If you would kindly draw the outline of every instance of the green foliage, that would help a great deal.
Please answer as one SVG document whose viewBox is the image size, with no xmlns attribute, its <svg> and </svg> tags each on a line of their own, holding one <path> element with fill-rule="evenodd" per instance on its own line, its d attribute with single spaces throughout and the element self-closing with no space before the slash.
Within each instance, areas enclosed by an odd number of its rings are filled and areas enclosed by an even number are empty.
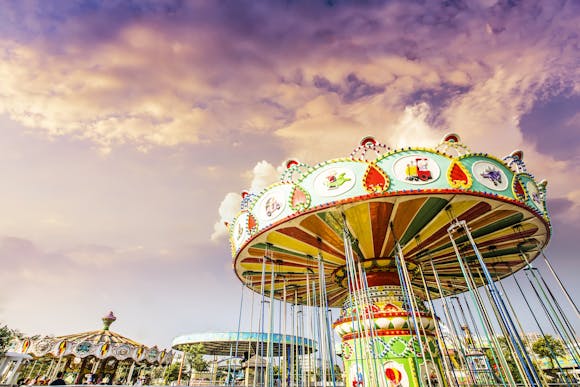
<svg viewBox="0 0 580 387">
<path fill-rule="evenodd" d="M 557 358 L 565 355 L 565 349 L 563 343 L 550 335 L 546 335 L 545 337 L 539 339 L 532 344 L 532 349 L 538 356 L 543 357 L 550 359 L 551 364 L 553 369 L 555 367 L 554 362 Z"/>
<path fill-rule="evenodd" d="M 335 364 L 334 366 L 334 370 L 335 380 L 339 381 L 342 380 L 342 371 L 339 365 Z"/>
<path fill-rule="evenodd" d="M 209 367 L 208 362 L 204 360 L 203 355 L 205 352 L 205 348 L 203 344 L 190 344 L 186 345 L 182 345 L 180 348 L 184 353 L 186 357 L 186 360 L 192 369 L 198 372 L 208 371 Z"/>
<path fill-rule="evenodd" d="M 176 381 L 178 380 L 180 367 L 181 365 L 178 363 L 172 363 L 167 369 L 164 376 L 165 384 L 169 385 L 171 382 Z"/>
<path fill-rule="evenodd" d="M 500 346 L 502 352 L 505 358 L 510 372 L 516 383 L 522 383 L 522 378 L 520 372 L 517 366 L 508 342 L 506 337 L 498 337 L 498 342 Z M 486 349 L 485 352 L 486 356 L 488 359 L 492 368 L 498 368 L 501 366 L 496 364 L 494 357 L 490 349 Z"/>
<path fill-rule="evenodd" d="M 342 372 L 339 366 L 335 364 L 333 369 L 334 371 L 334 380 L 337 381 L 341 381 L 342 379 Z M 317 368 L 316 373 L 316 380 L 318 381 L 322 381 L 322 370 L 321 368 Z M 330 367 L 327 367 L 326 372 L 327 381 L 332 381 L 332 377 L 333 373 L 331 371 Z"/>
<path fill-rule="evenodd" d="M 4 325 L 5 326 L 0 326 L 0 355 L 4 354 L 7 350 L 12 341 L 17 335 L 17 333 L 13 330 Z"/>
</svg>

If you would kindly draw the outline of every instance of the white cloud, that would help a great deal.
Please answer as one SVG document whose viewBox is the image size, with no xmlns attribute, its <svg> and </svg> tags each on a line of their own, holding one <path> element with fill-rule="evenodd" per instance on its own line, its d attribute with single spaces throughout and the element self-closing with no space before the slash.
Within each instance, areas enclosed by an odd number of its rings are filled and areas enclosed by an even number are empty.
<svg viewBox="0 0 580 387">
<path fill-rule="evenodd" d="M 431 125 L 427 121 L 431 113 L 429 105 L 425 103 L 420 103 L 415 105 L 405 107 L 403 114 L 395 125 L 387 132 L 387 140 L 389 145 L 394 149 L 407 146 L 413 146 L 434 147 L 440 140 L 441 136 L 436 133 Z"/>
<path fill-rule="evenodd" d="M 268 161 L 262 160 L 256 164 L 251 173 L 251 182 L 249 190 L 253 193 L 258 193 L 264 189 L 278 180 L 279 174 L 279 170 L 272 165 Z"/>
<path fill-rule="evenodd" d="M 211 240 L 215 242 L 219 240 L 221 242 L 222 238 L 228 235 L 227 227 L 227 223 L 231 222 L 240 210 L 241 199 L 241 194 L 231 192 L 226 194 L 220 205 L 218 210 L 220 218 L 214 225 L 214 230 L 211 236 Z"/>
<path fill-rule="evenodd" d="M 212 241 L 217 241 L 228 235 L 226 224 L 232 221 L 239 212 L 242 199 L 241 194 L 231 192 L 226 194 L 220 205 L 218 210 L 220 218 L 214 225 L 214 230 L 211 236 Z M 277 181 L 280 173 L 281 167 L 277 168 L 266 161 L 260 161 L 255 165 L 253 169 L 245 174 L 250 181 L 249 190 L 250 193 L 258 194 L 264 189 Z"/>
<path fill-rule="evenodd" d="M 571 223 L 577 224 L 580 219 L 580 190 L 576 189 L 569 192 L 565 195 L 566 199 L 570 200 L 572 204 L 568 211 L 564 211 L 562 215 L 564 219 Z M 578 184 L 575 185 L 578 186 Z"/>
</svg>

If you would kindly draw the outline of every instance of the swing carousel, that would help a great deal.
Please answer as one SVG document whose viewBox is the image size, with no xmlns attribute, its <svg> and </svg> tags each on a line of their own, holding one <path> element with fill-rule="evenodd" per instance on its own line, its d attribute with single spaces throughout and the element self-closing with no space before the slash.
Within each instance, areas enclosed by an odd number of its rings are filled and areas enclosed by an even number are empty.
<svg viewBox="0 0 580 387">
<path fill-rule="evenodd" d="M 546 207 L 546 181 L 538 182 L 526 169 L 522 151 L 516 151 L 502 159 L 483 153 L 472 153 L 456 134 L 448 134 L 434 149 L 410 148 L 392 150 L 371 137 L 365 137 L 348 157 L 326 161 L 312 166 L 293 160 L 288 161 L 279 181 L 257 194 L 243 192 L 240 212 L 228 226 L 235 273 L 245 286 L 268 299 L 297 308 L 311 308 L 312 322 L 302 323 L 316 339 L 321 366 L 322 380 L 334 386 L 339 381 L 334 372 L 338 354 L 343 358 L 345 386 L 403 386 L 514 385 L 517 381 L 530 386 L 541 386 L 545 379 L 535 366 L 524 335 L 511 305 L 501 292 L 501 281 L 522 269 L 533 270 L 532 261 L 542 253 L 551 235 L 550 219 Z M 310 379 L 294 367 L 287 370 L 287 385 L 310 385 Z M 332 308 L 340 308 L 340 315 L 333 321 Z M 501 349 L 507 345 L 511 358 Z M 340 337 L 340 343 L 334 344 L 335 335 Z M 289 322 L 294 328 L 302 322 Z"/>
</svg>

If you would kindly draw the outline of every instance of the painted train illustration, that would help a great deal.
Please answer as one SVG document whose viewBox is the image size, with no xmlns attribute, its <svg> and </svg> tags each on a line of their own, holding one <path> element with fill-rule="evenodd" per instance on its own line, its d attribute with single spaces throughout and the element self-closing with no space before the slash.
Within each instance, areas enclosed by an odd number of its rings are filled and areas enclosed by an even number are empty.
<svg viewBox="0 0 580 387">
<path fill-rule="evenodd" d="M 406 179 L 412 181 L 427 181 L 432 179 L 432 175 L 429 169 L 429 162 L 427 158 L 416 158 L 415 160 L 408 163 L 405 170 L 406 175 Z"/>
</svg>

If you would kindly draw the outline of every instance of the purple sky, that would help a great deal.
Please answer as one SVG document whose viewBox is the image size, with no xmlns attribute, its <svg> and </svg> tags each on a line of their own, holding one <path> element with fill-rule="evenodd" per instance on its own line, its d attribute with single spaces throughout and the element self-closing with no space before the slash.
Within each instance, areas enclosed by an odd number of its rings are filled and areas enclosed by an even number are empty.
<svg viewBox="0 0 580 387">
<path fill-rule="evenodd" d="M 168 346 L 174 336 L 189 332 L 236 329 L 240 286 L 232 271 L 229 247 L 222 224 L 245 188 L 259 189 L 273 181 L 278 166 L 292 156 L 309 164 L 349 154 L 363 136 L 371 134 L 390 146 L 434 146 L 446 132 L 457 132 L 471 149 L 502 157 L 515 149 L 523 149 L 528 167 L 539 180 L 546 178 L 555 234 L 547 252 L 574 295 L 579 296 L 576 238 L 580 233 L 580 91 L 578 86 L 580 3 L 573 1 L 277 1 L 13 1 L 4 1 L 0 10 L 0 169 L 3 182 L 0 209 L 0 321 L 28 333 L 66 334 L 99 328 L 101 316 L 112 309 L 119 318 L 112 329 L 144 343 Z"/>
</svg>

